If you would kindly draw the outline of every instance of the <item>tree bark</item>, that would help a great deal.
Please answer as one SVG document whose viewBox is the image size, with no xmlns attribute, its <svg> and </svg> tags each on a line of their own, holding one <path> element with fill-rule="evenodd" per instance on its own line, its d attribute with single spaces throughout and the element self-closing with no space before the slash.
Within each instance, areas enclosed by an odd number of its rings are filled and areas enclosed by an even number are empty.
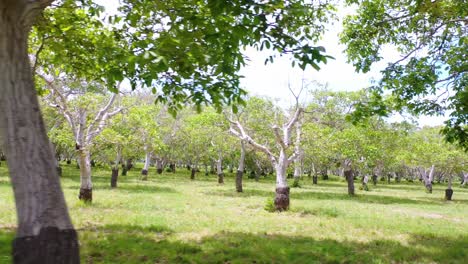
<svg viewBox="0 0 468 264">
<path fill-rule="evenodd" d="M 89 150 L 80 147 L 79 151 L 78 149 L 79 155 L 80 178 L 80 188 L 79 199 L 85 202 L 92 202 L 92 189 L 91 166 L 91 159 L 90 155 Z"/>
<path fill-rule="evenodd" d="M 160 158 L 159 157 L 156 161 L 157 174 L 162 174 L 163 170 L 163 160 Z"/>
<path fill-rule="evenodd" d="M 141 172 L 141 180 L 147 180 L 148 176 L 148 171 L 150 166 L 151 154 L 150 152 L 146 152 L 145 159 L 144 167 L 143 168 Z"/>
<path fill-rule="evenodd" d="M 276 192 L 274 204 L 277 211 L 288 211 L 290 202 L 289 194 L 289 190 L 288 184 L 286 178 L 286 171 L 288 164 L 288 159 L 286 154 L 284 150 L 282 149 L 279 154 L 278 161 L 275 165 L 276 175 Z"/>
<path fill-rule="evenodd" d="M 197 168 L 196 167 L 192 167 L 191 170 L 191 174 L 190 179 L 193 180 L 195 179 L 196 171 L 197 173 Z"/>
<path fill-rule="evenodd" d="M 243 183 L 242 185 L 243 176 L 245 168 L 245 157 L 246 153 L 245 148 L 245 144 L 243 140 L 241 140 L 241 151 L 240 155 L 239 164 L 236 174 L 236 191 L 239 192 L 243 192 Z"/>
<path fill-rule="evenodd" d="M 354 179 L 353 175 L 352 170 L 345 170 L 344 173 L 344 175 L 347 181 L 348 185 L 348 194 L 350 195 L 354 195 L 355 193 L 354 183 Z"/>
<path fill-rule="evenodd" d="M 216 159 L 216 170 L 218 178 L 218 183 L 220 184 L 224 184 L 224 174 L 222 168 L 222 157 L 219 157 L 217 161 Z"/>
<path fill-rule="evenodd" d="M 9 170 L 15 199 L 18 225 L 16 236 L 13 242 L 13 263 L 79 263 L 79 250 L 77 236 L 70 219 L 58 176 L 54 163 L 55 158 L 50 147 L 40 110 L 31 70 L 29 63 L 27 42 L 30 24 L 35 16 L 47 3 L 43 1 L 16 1 L 0 0 L 0 132 L 8 159 Z"/>
<path fill-rule="evenodd" d="M 117 187 L 117 183 L 119 171 L 118 165 L 117 167 L 113 167 L 112 169 L 111 180 L 111 188 L 115 188 Z"/>
<path fill-rule="evenodd" d="M 465 187 L 468 183 L 468 172 L 463 172 L 463 181 L 461 185 L 463 187 Z"/>
</svg>

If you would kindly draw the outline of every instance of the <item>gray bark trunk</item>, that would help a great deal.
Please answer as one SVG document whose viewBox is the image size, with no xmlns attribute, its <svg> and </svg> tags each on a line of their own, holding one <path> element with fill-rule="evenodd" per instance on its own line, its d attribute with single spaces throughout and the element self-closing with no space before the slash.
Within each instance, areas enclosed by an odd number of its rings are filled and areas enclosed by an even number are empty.
<svg viewBox="0 0 468 264">
<path fill-rule="evenodd" d="M 241 140 L 241 151 L 240 155 L 239 164 L 236 175 L 236 191 L 239 192 L 243 192 L 243 183 L 242 185 L 243 176 L 245 168 L 245 144 L 243 140 Z"/>
<path fill-rule="evenodd" d="M 218 183 L 220 184 L 224 184 L 224 174 L 222 168 L 222 158 L 220 155 L 217 161 L 216 159 L 216 169 L 218 177 Z"/>
<path fill-rule="evenodd" d="M 8 158 L 9 170 L 15 198 L 18 225 L 16 237 L 13 243 L 13 262 L 18 263 L 79 263 L 79 252 L 77 236 L 70 219 L 58 176 L 54 163 L 55 158 L 51 150 L 40 111 L 29 62 L 27 44 L 29 28 L 29 24 L 34 16 L 31 8 L 41 9 L 37 3 L 33 4 L 28 1 L 10 1 L 0 0 L 0 133 Z"/>
</svg>

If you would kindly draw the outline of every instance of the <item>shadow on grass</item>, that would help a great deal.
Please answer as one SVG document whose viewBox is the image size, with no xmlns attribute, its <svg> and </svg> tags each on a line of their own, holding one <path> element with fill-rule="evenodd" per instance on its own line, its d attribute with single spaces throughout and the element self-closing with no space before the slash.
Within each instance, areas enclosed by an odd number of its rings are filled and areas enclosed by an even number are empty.
<svg viewBox="0 0 468 264">
<path fill-rule="evenodd" d="M 106 190 L 113 190 L 117 192 L 122 191 L 138 193 L 178 193 L 178 191 L 172 188 L 168 187 L 164 187 L 152 185 L 145 185 L 125 184 L 121 184 L 116 188 L 112 188 L 109 186 L 102 186 L 96 185 L 93 187 L 93 191 Z M 80 188 L 80 186 L 78 185 L 74 185 L 65 187 L 67 189 L 76 190 L 77 192 Z"/>
<path fill-rule="evenodd" d="M 446 237 L 410 234 L 408 246 L 392 240 L 374 240 L 365 243 L 352 241 L 338 241 L 330 239 L 319 240 L 311 237 L 267 234 L 236 233 L 224 232 L 205 237 L 199 240 L 185 242 L 171 238 L 164 228 L 125 226 L 114 225 L 95 229 L 84 229 L 79 232 L 81 248 L 81 258 L 83 263 L 409 263 L 468 263 L 468 253 L 465 248 L 468 243 L 468 236 Z M 13 233 L 9 230 L 0 230 L 0 259 L 8 263 Z"/>
<path fill-rule="evenodd" d="M 431 205 L 437 202 L 442 202 L 442 199 L 432 199 L 432 201 L 427 201 L 404 198 L 389 196 L 384 196 L 369 194 L 358 194 L 354 196 L 350 196 L 346 193 L 330 192 L 321 192 L 305 191 L 295 192 L 293 188 L 290 195 L 291 199 L 300 199 L 304 200 L 308 199 L 323 200 L 345 200 L 363 203 L 382 204 L 420 204 Z M 267 198 L 274 196 L 274 191 L 253 190 L 252 189 L 246 190 L 242 193 L 237 193 L 231 190 L 220 190 L 203 192 L 208 195 L 220 196 L 229 197 L 245 197 L 258 196 Z"/>
</svg>

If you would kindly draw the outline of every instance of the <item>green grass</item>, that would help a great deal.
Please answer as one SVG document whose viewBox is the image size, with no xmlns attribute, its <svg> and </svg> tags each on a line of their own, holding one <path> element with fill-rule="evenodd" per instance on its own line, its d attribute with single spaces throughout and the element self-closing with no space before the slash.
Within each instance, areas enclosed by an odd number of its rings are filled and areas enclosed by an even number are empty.
<svg viewBox="0 0 468 264">
<path fill-rule="evenodd" d="M 74 225 L 79 231 L 82 263 L 468 263 L 468 189 L 454 187 L 454 201 L 447 202 L 443 200 L 445 186 L 435 184 L 433 194 L 426 193 L 421 183 L 380 183 L 367 192 L 358 190 L 355 197 L 348 197 L 345 182 L 336 178 L 313 185 L 306 176 L 301 183 L 302 188 L 291 188 L 291 210 L 284 213 L 269 213 L 264 208 L 268 200 L 273 198 L 274 178 L 270 176 L 257 182 L 245 179 L 244 193 L 236 193 L 232 174 L 227 176 L 225 185 L 218 185 L 215 177 L 198 174 L 195 181 L 190 181 L 188 171 L 180 169 L 176 174 L 166 173 L 158 176 L 152 168 L 147 182 L 139 181 L 139 169 L 132 170 L 129 175 L 119 177 L 119 188 L 110 189 L 110 170 L 94 169 L 94 201 L 91 205 L 78 202 L 79 175 L 75 165 L 63 165 L 64 175 L 62 183 Z M 0 263 L 10 263 L 11 241 L 14 236 L 16 220 L 12 190 L 5 167 L 0 167 Z"/>
</svg>

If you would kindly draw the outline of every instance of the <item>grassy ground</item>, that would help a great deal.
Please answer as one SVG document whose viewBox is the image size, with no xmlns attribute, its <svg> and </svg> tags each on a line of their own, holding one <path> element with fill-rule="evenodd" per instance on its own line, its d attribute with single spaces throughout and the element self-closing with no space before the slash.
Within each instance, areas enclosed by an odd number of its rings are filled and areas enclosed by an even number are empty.
<svg viewBox="0 0 468 264">
<path fill-rule="evenodd" d="M 244 193 L 236 193 L 232 176 L 227 176 L 225 185 L 218 185 L 214 176 L 197 175 L 196 181 L 190 181 L 188 171 L 180 169 L 177 174 L 167 173 L 159 176 L 151 169 L 148 182 L 138 181 L 139 170 L 132 170 L 128 176 L 120 177 L 118 189 L 109 189 L 110 170 L 94 170 L 94 202 L 89 206 L 78 201 L 79 173 L 74 165 L 64 165 L 64 176 L 62 182 L 71 215 L 75 226 L 79 231 L 82 262 L 87 263 L 468 263 L 468 189 L 454 188 L 454 201 L 448 202 L 443 200 L 445 186 L 435 185 L 433 194 L 427 194 L 420 183 L 380 184 L 367 192 L 358 190 L 356 197 L 347 196 L 346 182 L 335 178 L 312 185 L 310 179 L 304 178 L 301 188 L 291 189 L 291 211 L 284 213 L 269 213 L 263 209 L 267 201 L 273 197 L 274 181 L 271 176 L 258 182 L 245 180 Z M 11 240 L 13 239 L 16 220 L 12 190 L 5 167 L 0 167 L 0 263 L 10 263 Z"/>
</svg>

